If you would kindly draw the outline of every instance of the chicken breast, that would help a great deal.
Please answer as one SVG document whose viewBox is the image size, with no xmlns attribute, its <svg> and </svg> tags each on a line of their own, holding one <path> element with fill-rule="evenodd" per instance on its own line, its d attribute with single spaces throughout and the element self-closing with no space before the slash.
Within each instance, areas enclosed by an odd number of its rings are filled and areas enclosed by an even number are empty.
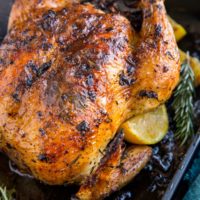
<svg viewBox="0 0 200 200">
<path fill-rule="evenodd" d="M 105 156 L 110 154 L 110 159 L 114 159 L 107 150 L 109 145 L 115 138 L 120 125 L 129 118 L 157 107 L 169 98 L 179 79 L 179 73 L 180 67 L 178 50 L 172 29 L 166 16 L 163 0 L 140 0 L 135 4 L 136 8 L 141 10 L 143 17 L 140 30 L 134 30 L 129 21 L 120 14 L 106 13 L 89 4 L 82 4 L 75 1 L 55 0 L 32 1 L 24 0 L 16 0 L 12 10 L 9 25 L 9 31 L 0 48 L 0 148 L 17 164 L 20 169 L 32 174 L 38 179 L 49 184 L 77 183 L 82 184 L 87 182 L 91 175 L 98 171 Z M 151 154 L 151 150 L 148 146 L 143 148 L 133 146 L 138 150 L 133 150 L 134 155 L 141 155 L 135 160 L 128 159 L 137 168 L 133 171 L 138 172 L 147 162 Z M 117 172 L 119 184 L 123 185 L 120 180 L 122 173 Z M 131 172 L 129 177 L 124 182 L 130 180 L 136 173 Z M 119 151 L 118 162 L 122 157 L 124 151 Z M 109 193 L 107 189 L 101 197 Z M 136 165 L 139 158 L 140 164 Z"/>
</svg>

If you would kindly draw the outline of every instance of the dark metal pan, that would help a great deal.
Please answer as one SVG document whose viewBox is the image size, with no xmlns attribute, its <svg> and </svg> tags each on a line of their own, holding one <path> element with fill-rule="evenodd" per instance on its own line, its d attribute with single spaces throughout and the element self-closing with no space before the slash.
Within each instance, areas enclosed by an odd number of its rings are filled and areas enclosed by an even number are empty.
<svg viewBox="0 0 200 200">
<path fill-rule="evenodd" d="M 173 120 L 170 121 L 170 130 L 168 134 L 160 144 L 153 146 L 154 154 L 152 159 L 145 169 L 129 184 L 119 192 L 117 192 L 107 199 L 126 200 L 130 199 L 141 200 L 164 200 L 181 199 L 184 194 L 184 191 L 180 192 L 181 184 L 184 175 L 192 160 L 195 153 L 200 147 L 200 136 L 195 136 L 188 145 L 181 147 L 175 141 L 173 133 L 174 127 Z M 9 188 L 16 187 L 16 200 L 55 200 L 53 199 L 63 200 L 70 199 L 70 195 L 76 191 L 77 187 L 55 186 L 54 187 L 45 185 L 27 177 L 20 176 L 12 172 L 9 168 L 8 160 L 5 156 L 0 154 L 0 183 L 5 185 Z M 168 0 L 166 3 L 170 15 L 173 17 L 186 27 L 189 33 L 188 36 L 178 45 L 184 50 L 190 50 L 190 53 L 200 57 L 200 42 L 198 43 L 200 39 L 200 5 L 198 0 Z M 13 0 L 0 0 L 0 41 L 5 36 L 6 32 L 9 13 L 12 5 Z M 170 161 L 169 166 L 163 161 L 167 157 Z M 172 116 L 169 102 L 168 110 L 169 110 L 170 119 L 173 117 Z M 200 94 L 200 89 L 198 89 L 196 94 Z M 197 101 L 200 97 L 197 95 Z M 172 161 L 171 159 L 170 155 L 172 156 Z"/>
</svg>

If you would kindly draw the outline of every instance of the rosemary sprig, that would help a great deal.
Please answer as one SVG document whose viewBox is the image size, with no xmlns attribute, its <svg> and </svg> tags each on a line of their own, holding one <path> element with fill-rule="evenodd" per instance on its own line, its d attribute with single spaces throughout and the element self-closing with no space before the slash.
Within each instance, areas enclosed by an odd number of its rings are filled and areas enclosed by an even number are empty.
<svg viewBox="0 0 200 200">
<path fill-rule="evenodd" d="M 187 58 L 185 62 L 181 65 L 181 73 L 180 82 L 174 93 L 174 99 L 172 105 L 173 108 L 175 113 L 174 120 L 176 124 L 176 128 L 175 137 L 179 140 L 181 141 L 181 145 L 185 144 L 185 143 L 194 133 L 193 119 L 194 119 L 193 103 L 193 99 L 195 91 L 194 86 L 194 74 L 192 69 L 190 66 L 189 58 L 189 54 L 187 54 Z"/>
<path fill-rule="evenodd" d="M 13 200 L 13 195 L 15 191 L 13 190 L 7 190 L 6 187 L 0 187 L 0 200 Z"/>
</svg>

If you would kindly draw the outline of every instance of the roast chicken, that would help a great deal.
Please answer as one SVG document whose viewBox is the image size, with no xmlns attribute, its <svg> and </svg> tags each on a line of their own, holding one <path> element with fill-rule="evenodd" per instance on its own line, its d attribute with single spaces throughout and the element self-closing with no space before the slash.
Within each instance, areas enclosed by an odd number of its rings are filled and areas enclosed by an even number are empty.
<svg viewBox="0 0 200 200">
<path fill-rule="evenodd" d="M 0 148 L 18 167 L 21 171 L 32 175 L 37 179 L 50 185 L 71 184 L 77 184 L 82 185 L 75 197 L 81 199 L 102 199 L 114 191 L 119 189 L 128 182 L 146 165 L 151 155 L 151 148 L 147 146 L 126 145 L 123 140 L 124 134 L 119 128 L 122 123 L 135 115 L 143 113 L 155 108 L 169 99 L 179 79 L 179 73 L 180 67 L 178 50 L 172 28 L 169 23 L 167 18 L 163 0 L 134 0 L 133 9 L 141 11 L 142 16 L 140 24 L 131 24 L 129 20 L 120 13 L 105 12 L 88 3 L 84 3 L 73 0 L 15 0 L 11 13 L 9 21 L 8 33 L 0 47 Z"/>
</svg>

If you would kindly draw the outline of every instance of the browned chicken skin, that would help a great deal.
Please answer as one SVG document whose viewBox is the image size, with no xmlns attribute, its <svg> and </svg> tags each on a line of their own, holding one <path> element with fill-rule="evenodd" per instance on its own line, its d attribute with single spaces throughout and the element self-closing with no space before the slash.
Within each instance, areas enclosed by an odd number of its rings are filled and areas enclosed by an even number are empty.
<svg viewBox="0 0 200 200">
<path fill-rule="evenodd" d="M 90 4 L 82 4 L 68 0 L 46 0 L 40 1 L 16 0 L 12 10 L 9 25 L 9 31 L 0 48 L 0 148 L 23 170 L 32 174 L 38 179 L 49 184 L 77 183 L 84 184 L 77 195 L 81 199 L 91 199 L 93 194 L 97 200 L 102 198 L 111 192 L 121 187 L 133 177 L 146 164 L 150 157 L 152 150 L 148 147 L 133 146 L 126 150 L 122 146 L 122 140 L 118 141 L 112 153 L 107 150 L 115 140 L 117 131 L 122 123 L 134 115 L 145 112 L 156 107 L 167 100 L 170 96 L 179 79 L 179 55 L 172 29 L 167 19 L 165 9 L 162 0 L 139 0 L 136 4 L 137 9 L 141 9 L 143 13 L 143 20 L 141 30 L 135 31 L 128 20 L 119 14 L 109 14 L 95 8 Z M 114 169 L 107 170 L 109 162 L 114 163 Z M 128 167 L 125 174 L 119 166 Z M 111 180 L 106 189 L 104 180 Z M 97 181 L 90 183 L 91 177 L 96 177 Z M 125 160 L 124 155 L 130 155 Z"/>
<path fill-rule="evenodd" d="M 151 148 L 146 146 L 133 146 L 126 148 L 123 145 L 123 135 L 121 131 L 114 139 L 111 144 L 107 147 L 106 156 L 102 159 L 100 164 L 98 168 L 88 179 L 81 187 L 79 191 L 76 196 L 80 199 L 88 200 L 89 199 L 102 199 L 107 196 L 113 191 L 118 190 L 132 180 L 134 176 L 138 174 L 142 168 L 146 165 L 151 155 Z"/>
</svg>

